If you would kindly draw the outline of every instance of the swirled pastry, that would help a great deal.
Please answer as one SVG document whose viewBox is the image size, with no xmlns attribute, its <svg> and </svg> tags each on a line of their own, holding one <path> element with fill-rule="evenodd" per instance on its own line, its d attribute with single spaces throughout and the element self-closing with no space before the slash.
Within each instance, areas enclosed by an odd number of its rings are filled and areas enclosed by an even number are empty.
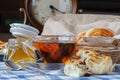
<svg viewBox="0 0 120 80">
<path fill-rule="evenodd" d="M 7 43 L 3 41 L 0 40 L 0 53 L 5 53 L 6 51 L 6 45 Z"/>
<path fill-rule="evenodd" d="M 86 34 L 86 31 L 83 31 L 85 32 L 80 32 L 82 33 L 78 34 L 77 39 L 79 42 L 83 41 L 83 36 L 87 35 Z"/>
<path fill-rule="evenodd" d="M 113 71 L 114 67 L 114 65 L 113 65 L 111 57 L 107 56 L 96 56 L 98 57 L 94 56 L 90 56 L 86 59 L 85 64 L 86 62 L 86 66 L 89 72 L 91 72 L 93 74 L 107 74 Z"/>
<path fill-rule="evenodd" d="M 90 28 L 92 29 L 88 30 L 85 36 L 100 36 L 109 37 L 113 37 L 115 35 L 112 30 L 109 29 L 104 27 L 93 27 L 95 28 Z"/>
<path fill-rule="evenodd" d="M 82 48 L 84 49 L 79 49 L 79 50 L 76 55 L 79 56 L 80 56 L 80 60 L 84 62 L 86 65 L 87 70 L 88 68 L 88 72 L 90 72 L 94 74 L 107 74 L 113 71 L 114 70 L 114 66 L 112 60 L 110 56 L 103 55 L 102 53 L 96 51 L 91 49 L 88 49 L 84 48 L 86 49 Z"/>
<path fill-rule="evenodd" d="M 101 54 L 96 51 L 92 49 L 85 48 L 81 48 L 81 50 L 80 48 L 76 54 L 76 56 L 79 56 L 82 62 L 83 60 L 83 62 L 90 56 L 99 56 Z"/>
<path fill-rule="evenodd" d="M 87 73 L 96 74 L 106 74 L 110 73 L 114 70 L 114 66 L 112 60 L 110 56 L 103 55 L 103 54 L 94 50 L 85 48 L 82 48 L 81 50 L 80 48 L 76 55 L 77 56 L 79 56 L 79 60 L 78 58 L 73 61 L 70 61 L 72 62 L 66 64 L 64 68 L 64 73 L 69 76 L 75 77 L 79 77 L 83 76 Z"/>
<path fill-rule="evenodd" d="M 107 37 L 111 37 L 115 36 L 115 33 L 111 30 L 109 28 L 103 27 L 95 27 L 88 30 L 89 31 L 84 31 L 79 34 L 78 33 L 77 40 L 79 42 L 85 41 L 83 39 L 84 36 L 100 36 Z"/>
</svg>

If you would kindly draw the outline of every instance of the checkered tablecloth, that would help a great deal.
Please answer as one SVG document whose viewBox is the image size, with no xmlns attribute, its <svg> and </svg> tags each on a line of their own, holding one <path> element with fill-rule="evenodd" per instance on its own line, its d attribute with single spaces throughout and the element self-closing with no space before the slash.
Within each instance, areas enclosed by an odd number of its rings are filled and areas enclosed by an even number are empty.
<svg viewBox="0 0 120 80">
<path fill-rule="evenodd" d="M 18 71 L 14 71 L 7 69 L 7 68 L 3 62 L 0 62 L 0 80 L 120 80 L 120 74 L 119 70 L 120 72 L 120 67 L 116 69 L 118 69 L 117 71 L 119 72 L 114 72 L 108 75 L 94 75 L 87 77 L 74 78 L 72 77 L 66 76 L 63 71 L 64 70 L 47 70 L 43 71 L 45 72 L 48 74 L 46 75 L 41 75 L 37 73 L 33 72 L 26 71 L 24 70 Z"/>
</svg>

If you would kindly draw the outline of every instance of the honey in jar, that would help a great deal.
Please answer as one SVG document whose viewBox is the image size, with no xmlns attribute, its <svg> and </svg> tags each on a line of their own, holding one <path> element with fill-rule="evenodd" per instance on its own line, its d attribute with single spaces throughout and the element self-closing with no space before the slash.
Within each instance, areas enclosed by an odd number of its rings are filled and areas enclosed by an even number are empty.
<svg viewBox="0 0 120 80">
<path fill-rule="evenodd" d="M 10 60 L 18 64 L 22 65 L 23 64 L 19 61 L 23 60 L 27 62 L 35 62 L 35 60 L 30 56 L 34 56 L 34 51 L 30 50 L 32 49 L 26 48 L 26 52 L 25 50 L 20 40 L 19 42 L 17 39 L 9 39 L 7 47 L 8 47 L 8 55 Z M 29 51 L 29 55 L 28 53 Z"/>
</svg>

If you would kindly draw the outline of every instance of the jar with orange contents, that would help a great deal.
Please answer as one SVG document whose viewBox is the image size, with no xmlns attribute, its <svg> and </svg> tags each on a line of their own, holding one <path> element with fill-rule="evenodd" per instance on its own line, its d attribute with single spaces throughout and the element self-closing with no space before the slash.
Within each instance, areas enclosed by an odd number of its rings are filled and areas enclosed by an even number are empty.
<svg viewBox="0 0 120 80">
<path fill-rule="evenodd" d="M 27 62 L 35 62 L 35 58 L 34 60 L 30 55 L 34 56 L 34 51 L 30 50 L 32 49 L 27 48 L 28 50 L 26 51 L 29 51 L 29 54 L 26 52 L 22 43 L 23 40 L 24 42 L 24 39 L 16 38 L 18 39 L 10 39 L 8 40 L 7 49 L 9 59 L 14 62 L 20 65 L 22 65 L 21 60 L 23 60 Z"/>
</svg>

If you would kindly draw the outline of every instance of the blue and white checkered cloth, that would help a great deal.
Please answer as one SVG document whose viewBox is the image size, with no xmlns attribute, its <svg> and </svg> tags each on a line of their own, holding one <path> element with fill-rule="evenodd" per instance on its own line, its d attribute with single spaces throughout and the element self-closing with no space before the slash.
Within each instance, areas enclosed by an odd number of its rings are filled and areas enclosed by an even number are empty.
<svg viewBox="0 0 120 80">
<path fill-rule="evenodd" d="M 27 71 L 22 71 L 24 70 L 18 71 L 7 70 L 7 68 L 3 62 L 0 62 L 0 80 L 120 80 L 120 71 L 119 73 L 120 69 L 120 64 L 119 67 L 116 68 L 119 70 L 115 70 L 119 72 L 115 72 L 111 74 L 107 75 L 93 75 L 89 77 L 85 77 L 75 78 L 67 76 L 64 74 L 63 70 L 45 70 L 44 72 L 48 73 L 46 74 L 48 75 L 40 75 L 40 74 Z"/>
</svg>

